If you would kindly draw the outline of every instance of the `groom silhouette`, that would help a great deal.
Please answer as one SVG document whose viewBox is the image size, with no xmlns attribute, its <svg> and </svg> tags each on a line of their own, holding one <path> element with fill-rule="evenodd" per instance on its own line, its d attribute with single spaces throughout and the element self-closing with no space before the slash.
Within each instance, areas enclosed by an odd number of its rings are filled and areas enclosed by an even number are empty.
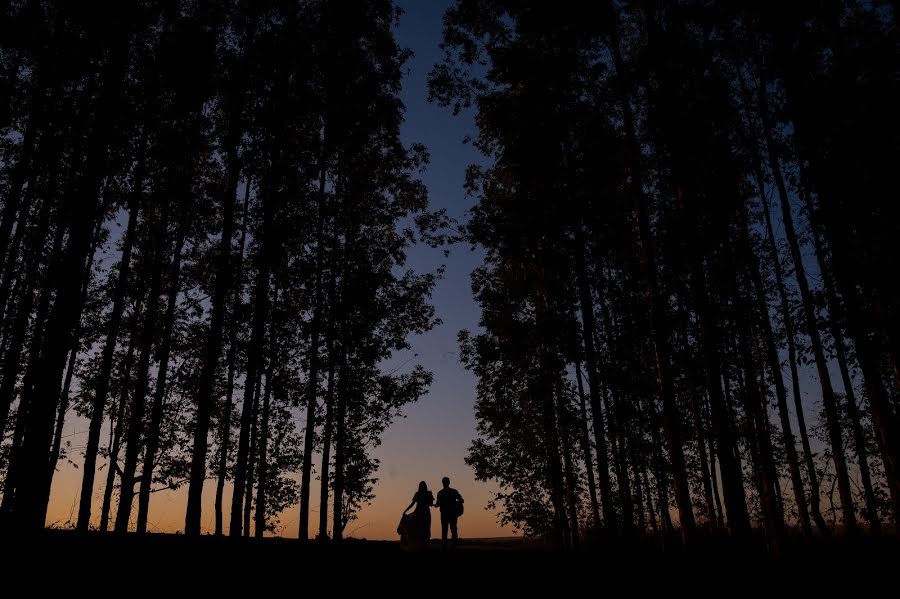
<svg viewBox="0 0 900 599">
<path fill-rule="evenodd" d="M 452 545 L 455 549 L 458 540 L 457 523 L 457 519 L 461 514 L 464 501 L 461 495 L 457 490 L 450 488 L 450 480 L 447 476 L 442 479 L 443 488 L 438 492 L 435 505 L 440 509 L 441 518 L 442 540 L 442 548 L 446 550 L 447 540 L 448 526 L 452 534 Z"/>
</svg>

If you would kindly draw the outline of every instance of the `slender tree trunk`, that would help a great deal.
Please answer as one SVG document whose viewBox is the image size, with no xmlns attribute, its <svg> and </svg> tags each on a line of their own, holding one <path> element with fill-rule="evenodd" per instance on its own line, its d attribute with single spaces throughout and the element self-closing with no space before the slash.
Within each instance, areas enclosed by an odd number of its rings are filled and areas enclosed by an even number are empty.
<svg viewBox="0 0 900 599">
<path fill-rule="evenodd" d="M 800 195 L 804 200 L 823 287 L 826 296 L 829 313 L 827 320 L 834 345 L 835 354 L 839 368 L 846 398 L 847 414 L 850 419 L 859 468 L 860 478 L 863 487 L 866 506 L 865 515 L 869 523 L 871 533 L 877 535 L 881 533 L 881 523 L 878 514 L 878 506 L 871 479 L 865 437 L 862 426 L 855 392 L 848 365 L 847 352 L 844 338 L 836 317 L 840 309 L 840 305 L 834 285 L 817 224 L 811 195 L 805 190 Z"/>
<path fill-rule="evenodd" d="M 652 340 L 658 389 L 663 405 L 663 424 L 666 436 L 666 443 L 670 458 L 683 543 L 690 546 L 695 530 L 695 524 L 684 457 L 678 413 L 672 375 L 667 323 L 664 302 L 660 294 L 655 254 L 651 234 L 649 217 L 643 190 L 643 173 L 640 148 L 636 138 L 634 118 L 625 81 L 626 71 L 621 52 L 617 28 L 613 19 L 609 39 L 609 45 L 613 56 L 617 89 L 623 113 L 626 137 L 626 171 L 629 182 L 628 190 L 637 226 L 637 241 L 640 251 L 640 267 L 647 289 L 646 294 L 652 329 Z M 609 2 L 610 15 L 617 14 L 615 6 Z"/>
<path fill-rule="evenodd" d="M 53 446 L 48 471 L 49 475 L 48 488 L 52 483 L 52 478 L 55 473 L 61 452 L 62 434 L 65 422 L 65 417 L 69 409 L 71 385 L 77 357 L 81 343 L 80 339 L 83 327 L 80 322 L 79 328 L 73 336 L 76 341 L 70 352 L 62 389 L 60 393 L 59 405 L 54 435 Z M 99 235 L 99 231 L 95 231 L 94 240 L 84 272 L 84 276 L 82 284 L 82 302 L 84 302 L 89 290 L 91 278 L 91 273 Z"/>
<path fill-rule="evenodd" d="M 767 105 L 764 92 L 765 86 L 761 86 L 760 108 L 770 166 L 779 196 L 784 229 L 795 268 L 795 276 L 801 297 L 805 321 L 822 393 L 823 406 L 841 502 L 841 508 L 844 524 L 850 534 L 857 532 L 857 525 L 851 487 L 844 453 L 839 416 L 819 330 L 811 291 L 809 287 L 801 250 L 794 227 L 790 202 L 778 159 L 774 151 L 774 144 L 767 114 Z"/>
<path fill-rule="evenodd" d="M 156 336 L 159 311 L 159 300 L 162 293 L 162 283 L 163 267 L 168 261 L 163 258 L 167 251 L 164 246 L 169 223 L 169 203 L 164 201 L 160 207 L 161 214 L 156 216 L 148 247 L 150 277 L 149 294 L 140 336 L 139 356 L 134 395 L 132 401 L 126 439 L 126 450 L 120 485 L 120 497 L 114 531 L 125 534 L 128 530 L 137 479 L 135 475 L 146 424 L 146 399 L 149 392 L 153 342 Z"/>
<path fill-rule="evenodd" d="M 257 489 L 255 519 L 255 538 L 262 538 L 266 528 L 266 487 L 268 480 L 268 444 L 271 395 L 276 384 L 275 374 L 278 348 L 278 322 L 273 319 L 269 334 L 269 362 L 266 374 L 266 385 L 260 424 L 261 431 L 258 445 L 259 463 L 259 476 L 257 484 Z M 279 294 L 279 289 L 276 285 L 272 309 L 273 314 L 277 313 Z M 244 527 L 249 531 L 249 523 Z"/>
<path fill-rule="evenodd" d="M 0 315 L 6 316 L 11 313 L 7 311 L 9 298 L 13 287 L 13 282 L 16 277 L 16 268 L 18 264 L 19 251 L 26 231 L 29 227 L 30 213 L 33 193 L 29 191 L 26 195 L 25 200 L 19 210 L 19 216 L 14 234 L 7 253 L 0 284 Z M 5 335 L 7 326 L 3 326 L 1 332 Z M 0 236 L 0 240 L 5 239 Z"/>
<path fill-rule="evenodd" d="M 711 480 L 714 499 L 715 500 L 717 529 L 721 531 L 724 530 L 723 509 L 719 489 L 716 461 L 716 452 L 714 442 L 711 438 L 709 447 L 710 453 L 710 466 Z"/>
<path fill-rule="evenodd" d="M 262 538 L 265 530 L 266 519 L 265 515 L 266 487 L 267 481 L 268 459 L 267 453 L 268 447 L 270 400 L 273 385 L 274 365 L 274 351 L 272 351 L 268 371 L 266 375 L 266 384 L 262 408 L 258 448 L 259 458 L 259 474 L 257 486 L 255 521 L 255 538 Z M 274 338 L 271 342 L 273 349 L 277 347 Z M 277 302 L 277 290 L 276 292 L 276 304 Z"/>
<path fill-rule="evenodd" d="M 150 497 L 156 460 L 160 445 L 160 438 L 163 416 L 164 401 L 166 396 L 169 365 L 171 354 L 175 322 L 175 316 L 181 285 L 181 265 L 183 254 L 183 249 L 189 216 L 187 210 L 183 208 L 178 211 L 180 215 L 174 251 L 169 273 L 169 279 L 167 285 L 167 302 L 160 348 L 158 371 L 151 409 L 139 491 L 137 533 L 146 533 L 149 510 Z"/>
<path fill-rule="evenodd" d="M 594 469 L 591 449 L 590 448 L 588 417 L 586 408 L 585 395 L 582 380 L 580 360 L 576 360 L 575 364 L 577 388 L 578 390 L 581 420 L 582 421 L 580 441 L 587 476 L 593 526 L 597 527 L 601 524 L 594 475 Z"/>
<path fill-rule="evenodd" d="M 707 513 L 708 524 L 711 528 L 715 528 L 717 523 L 707 452 L 703 427 L 703 422 L 700 413 L 699 398 L 693 383 L 689 383 L 689 393 L 692 417 L 698 446 L 698 452 L 700 460 L 701 476 L 704 494 L 704 500 Z"/>
<path fill-rule="evenodd" d="M 249 205 L 251 185 L 251 180 L 248 176 L 245 188 L 241 233 L 238 249 L 235 271 L 238 277 L 238 282 L 234 286 L 234 294 L 232 300 L 232 316 L 229 326 L 229 345 L 227 357 L 228 370 L 226 388 L 225 410 L 220 429 L 220 440 L 221 438 L 215 505 L 215 535 L 221 536 L 223 532 L 223 510 L 222 506 L 225 482 L 227 477 L 227 467 L 228 455 L 230 447 L 233 404 L 234 382 L 237 359 L 237 339 L 238 325 L 237 310 L 241 306 L 242 285 L 240 284 L 248 226 Z"/>
<path fill-rule="evenodd" d="M 824 536 L 830 536 L 830 530 L 821 514 L 820 503 L 820 488 L 818 476 L 813 459 L 805 418 L 800 390 L 795 331 L 788 297 L 784 282 L 781 264 L 771 219 L 771 214 L 767 196 L 761 191 L 759 195 L 762 205 L 770 255 L 780 300 L 780 307 L 787 342 L 788 358 L 791 374 L 792 392 L 803 454 L 804 465 L 811 485 L 810 504 L 810 511 L 818 531 Z M 761 168 L 756 167 L 757 184 L 763 186 Z"/>
<path fill-rule="evenodd" d="M 756 378 L 756 372 L 750 340 L 753 333 L 747 314 L 749 310 L 732 275 L 732 289 L 735 306 L 734 315 L 740 354 L 745 377 L 745 395 L 747 416 L 749 421 L 749 432 L 753 436 L 758 460 L 755 464 L 758 480 L 758 484 L 763 510 L 766 534 L 770 551 L 777 557 L 783 554 L 786 540 L 783 515 L 778 504 L 776 491 L 777 475 L 769 430 L 768 415 Z"/>
<path fill-rule="evenodd" d="M 652 399 L 648 398 L 646 401 L 648 410 L 648 423 L 651 435 L 651 447 L 653 470 L 657 493 L 657 507 L 659 512 L 662 537 L 665 549 L 665 539 L 673 529 L 669 508 L 669 498 L 670 492 L 666 466 L 663 454 L 662 441 L 660 437 L 658 423 L 659 415 Z M 648 495 L 651 491 L 650 487 L 647 487 Z"/>
<path fill-rule="evenodd" d="M 719 459 L 725 508 L 728 526 L 733 536 L 740 541 L 746 541 L 750 533 L 750 522 L 746 502 L 740 456 L 737 452 L 730 451 L 735 444 L 735 438 L 727 404 L 727 398 L 723 397 L 721 384 L 722 376 L 719 355 L 719 333 L 715 315 L 711 314 L 712 307 L 707 293 L 705 275 L 702 268 L 694 261 L 692 268 L 692 291 L 699 322 L 702 354 L 714 436 L 717 445 L 720 449 Z"/>
<path fill-rule="evenodd" d="M 0 511 L 4 523 L 8 523 L 15 527 L 23 528 L 23 522 L 16 517 L 20 507 L 19 484 L 30 482 L 28 477 L 37 475 L 28 471 L 27 454 L 25 444 L 30 419 L 46 347 L 45 336 L 51 311 L 51 300 L 54 290 L 52 282 L 58 275 L 65 231 L 64 220 L 60 214 L 53 237 L 53 244 L 46 261 L 47 265 L 40 289 L 39 299 L 34 315 L 27 349 L 28 361 L 22 381 L 12 442 L 9 448 L 9 455 L 4 486 L 4 493 Z M 26 323 L 19 323 L 22 328 L 22 343 L 24 344 L 24 333 L 34 300 L 32 285 L 26 285 L 24 290 L 30 297 L 23 298 L 27 304 L 27 309 L 19 307 L 19 316 L 26 319 Z M 42 489 L 32 489 L 32 496 L 44 496 Z M 46 476 L 40 475 L 40 484 L 47 486 Z M 35 253 L 36 260 L 42 260 L 43 252 Z M 43 473 L 48 462 L 43 462 L 39 465 Z M 38 507 L 34 512 L 41 511 Z M 48 452 L 50 442 L 48 438 Z"/>
<path fill-rule="evenodd" d="M 578 505 L 577 486 L 573 462 L 571 442 L 571 430 L 569 408 L 566 395 L 562 391 L 561 384 L 557 383 L 556 388 L 556 400 L 562 451 L 567 513 L 570 532 L 570 548 L 577 551 L 579 547 L 579 538 L 580 530 L 578 516 Z"/>
<path fill-rule="evenodd" d="M 138 216 L 141 205 L 140 199 L 143 192 L 143 165 L 140 163 L 135 173 L 134 187 L 131 191 L 128 208 L 129 216 L 128 223 L 122 244 L 122 252 L 118 269 L 118 276 L 113 293 L 113 304 L 108 324 L 105 343 L 102 351 L 99 374 L 96 381 L 84 461 L 82 469 L 82 482 L 77 527 L 78 531 L 86 531 L 90 523 L 96 464 L 102 425 L 103 424 L 115 350 L 128 290 L 131 270 L 131 257 L 137 229 Z"/>
<path fill-rule="evenodd" d="M 231 129 L 225 144 L 225 154 L 227 158 L 227 171 L 222 194 L 222 231 L 217 252 L 215 281 L 211 299 L 210 323 L 197 386 L 197 411 L 194 429 L 192 458 L 185 523 L 185 534 L 195 536 L 200 535 L 203 485 L 206 477 L 206 467 L 209 431 L 215 381 L 221 354 L 226 297 L 231 288 L 232 281 L 231 264 L 234 211 L 240 168 L 237 155 L 237 148 L 240 135 L 237 120 L 234 116 Z"/>
<path fill-rule="evenodd" d="M 244 511 L 243 503 L 247 485 L 248 473 L 248 465 L 253 447 L 251 443 L 251 430 L 254 426 L 254 410 L 255 384 L 261 370 L 261 359 L 269 310 L 270 269 L 272 262 L 271 250 L 272 238 L 273 208 L 275 177 L 271 176 L 272 180 L 267 183 L 262 207 L 263 215 L 263 231 L 257 261 L 257 275 L 254 294 L 254 311 L 248 353 L 237 455 L 234 468 L 233 487 L 229 535 L 235 537 L 242 536 L 242 515 Z M 249 531 L 243 530 L 243 534 L 249 534 Z"/>
<path fill-rule="evenodd" d="M 707 454 L 705 436 L 700 403 L 694 378 L 694 365 L 690 359 L 684 366 L 688 394 L 692 419 L 697 440 L 697 451 L 700 461 L 700 473 L 704 496 L 704 500 L 709 527 L 715 528 L 717 523 L 715 512 Z M 690 324 L 683 297 L 679 297 L 678 302 L 678 313 L 682 324 L 683 336 L 682 342 L 686 348 L 690 346 L 687 334 Z"/>
<path fill-rule="evenodd" d="M 618 528 L 616 511 L 613 502 L 612 486 L 610 478 L 605 427 L 603 412 L 600 404 L 601 384 L 597 368 L 597 358 L 595 353 L 594 340 L 596 329 L 596 324 L 585 262 L 583 253 L 585 245 L 580 223 L 575 231 L 575 254 L 578 290 L 583 329 L 583 339 L 585 360 L 588 382 L 590 389 L 590 397 L 597 458 L 601 506 L 603 510 L 603 523 L 609 530 L 614 531 Z"/>
<path fill-rule="evenodd" d="M 604 393 L 604 404 L 607 397 L 613 408 L 607 411 L 610 416 L 610 425 L 615 434 L 610 437 L 615 440 L 612 444 L 613 449 L 618 445 L 618 456 L 614 451 L 614 460 L 617 464 L 617 475 L 623 511 L 622 523 L 624 533 L 628 536 L 633 535 L 634 517 L 634 507 L 626 454 L 629 449 L 626 442 L 625 418 L 621 393 L 610 386 L 602 385 L 601 389 Z M 610 310 L 602 297 L 598 304 L 606 337 L 607 347 L 611 347 L 617 337 L 610 314 Z M 600 277 L 599 288 L 604 289 L 606 279 L 605 275 Z M 599 355 L 603 344 L 595 337 Z M 608 355 L 606 359 L 609 364 L 614 364 L 613 357 Z M 602 275 L 603 269 L 598 267 L 597 272 Z"/>
<path fill-rule="evenodd" d="M 318 536 L 319 541 L 325 543 L 328 539 L 327 523 L 328 519 L 329 474 L 334 423 L 334 412 L 333 407 L 334 401 L 336 357 L 334 347 L 335 325 L 337 316 L 335 290 L 335 273 L 332 269 L 329 285 L 328 295 L 329 315 L 328 326 L 326 334 L 326 354 L 328 358 L 325 404 L 326 409 L 323 436 L 322 458 L 320 473 L 319 529 Z"/>
<path fill-rule="evenodd" d="M 637 501 L 637 524 L 639 537 L 643 539 L 647 529 L 646 525 L 644 500 L 643 495 L 643 487 L 641 478 L 642 468 L 639 462 L 638 452 L 634 450 L 635 443 L 631 442 L 632 450 L 630 453 L 630 464 L 634 478 L 634 490 Z"/>
<path fill-rule="evenodd" d="M 121 472 L 118 463 L 118 459 L 127 411 L 129 389 L 131 385 L 131 373 L 135 351 L 137 345 L 139 316 L 141 312 L 141 302 L 136 305 L 131 319 L 128 348 L 123 362 L 121 366 L 121 388 L 115 417 L 111 425 L 107 476 L 101 511 L 99 530 L 105 533 L 108 529 L 112 498 L 116 474 Z"/>
<path fill-rule="evenodd" d="M 50 52 L 45 50 L 42 54 L 41 64 L 38 68 L 37 80 L 30 95 L 29 101 L 30 113 L 24 131 L 18 154 L 9 179 L 9 185 L 4 198 L 3 213 L 0 219 L 0 264 L 6 264 L 10 256 L 15 256 L 18 240 L 22 239 L 17 231 L 11 243 L 8 244 L 14 223 L 19 227 L 23 227 L 27 220 L 29 202 L 22 203 L 23 189 L 26 183 L 33 180 L 33 160 L 36 150 L 38 135 L 44 127 L 46 116 L 46 107 L 43 97 L 46 90 L 47 72 L 49 72 Z M 4 272 L 3 286 L 7 286 L 9 274 Z M 5 307 L 6 296 L 3 296 L 0 311 Z M 44 36 L 50 32 L 44 31 Z M 29 189 L 28 196 L 32 195 Z"/>
<path fill-rule="evenodd" d="M 254 385 L 255 389 L 252 402 L 250 438 L 249 442 L 251 450 L 248 461 L 247 472 L 247 479 L 243 491 L 244 495 L 243 506 L 243 537 L 250 537 L 250 524 L 252 508 L 253 490 L 255 482 L 255 471 L 258 453 L 258 444 L 259 410 L 260 398 L 263 392 L 262 383 L 263 366 L 261 366 Z M 265 392 L 268 392 L 270 381 L 266 380 Z"/>
<path fill-rule="evenodd" d="M 22 280 L 19 285 L 21 290 L 17 292 L 18 298 L 15 315 L 11 315 L 12 324 L 9 333 L 9 343 L 3 359 L 2 381 L 0 381 L 0 435 L 5 427 L 14 398 L 21 368 L 22 351 L 25 346 L 27 330 L 33 307 L 40 266 L 44 256 L 44 245 L 50 224 L 52 211 L 50 201 L 45 201 L 40 211 L 39 219 L 30 235 Z M 9 491 L 7 475 L 5 494 Z M 19 412 L 24 408 L 20 400 Z"/>
<path fill-rule="evenodd" d="M 333 489 L 333 500 L 332 537 L 334 542 L 339 543 L 343 538 L 344 518 L 343 513 L 344 475 L 346 464 L 345 440 L 346 436 L 346 394 L 349 390 L 347 375 L 347 333 L 342 331 L 342 337 L 338 383 L 335 409 L 336 413 L 335 432 L 335 459 Z"/>
<path fill-rule="evenodd" d="M 54 308 L 49 318 L 44 345 L 47 351 L 42 353 L 35 380 L 34 400 L 29 408 L 21 451 L 23 455 L 21 486 L 16 490 L 16 520 L 22 529 L 39 530 L 44 526 L 49 494 L 46 477 L 62 373 L 65 367 L 68 351 L 72 346 L 72 334 L 77 329 L 82 309 L 81 284 L 84 268 L 100 206 L 99 191 L 107 173 L 109 150 L 118 116 L 128 55 L 128 47 L 134 6 L 129 3 L 115 4 L 104 15 L 105 27 L 100 30 L 110 31 L 110 39 L 106 40 L 107 60 L 103 68 L 101 88 L 93 112 L 93 124 L 80 177 L 74 193 L 65 201 L 69 215 L 66 248 L 54 286 L 56 290 Z"/>
<path fill-rule="evenodd" d="M 315 270 L 315 290 L 312 320 L 310 324 L 310 344 L 308 358 L 308 371 L 306 417 L 300 497 L 299 538 L 304 541 L 309 539 L 309 514 L 312 459 L 316 425 L 315 417 L 319 387 L 319 369 L 320 331 L 322 304 L 322 277 L 324 250 L 324 235 L 326 200 L 326 185 L 328 168 L 327 161 L 327 151 L 323 148 L 320 160 L 320 172 L 317 207 L 316 253 Z M 323 135 L 323 144 L 326 143 L 327 128 Z"/>
<path fill-rule="evenodd" d="M 760 315 L 758 319 L 761 325 L 766 357 L 774 383 L 782 434 L 782 439 L 786 455 L 801 526 L 806 536 L 811 536 L 812 530 L 806 496 L 801 475 L 798 455 L 789 417 L 786 389 L 782 375 L 781 365 L 769 316 L 768 302 L 757 259 L 749 245 L 748 219 L 744 208 L 742 206 L 740 243 L 745 256 L 744 261 L 754 288 Z M 761 179 L 759 179 L 760 193 L 765 194 Z"/>
<path fill-rule="evenodd" d="M 661 538 L 661 532 L 657 523 L 657 518 L 652 499 L 652 494 L 646 467 L 645 462 L 641 462 L 641 472 L 643 479 L 643 485 L 646 492 L 646 496 L 647 508 L 650 520 L 651 528 L 653 535 Z"/>
<path fill-rule="evenodd" d="M 871 416 L 884 466 L 885 478 L 890 491 L 895 523 L 900 523 L 900 423 L 882 384 L 882 357 L 878 343 L 873 342 L 865 331 L 868 327 L 859 308 L 860 302 L 856 294 L 856 290 L 844 268 L 836 261 L 836 279 L 845 298 L 845 306 L 848 328 L 855 345 L 858 362 L 863 375 Z M 833 232 L 835 239 L 838 239 L 839 232 Z"/>
</svg>

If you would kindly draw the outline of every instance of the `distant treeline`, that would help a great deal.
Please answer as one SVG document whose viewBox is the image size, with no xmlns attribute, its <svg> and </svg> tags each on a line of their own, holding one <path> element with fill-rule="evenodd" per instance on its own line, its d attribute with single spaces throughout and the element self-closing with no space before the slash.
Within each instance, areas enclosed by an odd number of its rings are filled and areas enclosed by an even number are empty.
<svg viewBox="0 0 900 599">
<path fill-rule="evenodd" d="M 347 523 L 370 498 L 377 464 L 370 452 L 401 407 L 421 397 L 432 378 L 420 365 L 386 373 L 379 365 L 407 346 L 406 337 L 437 324 L 429 296 L 440 272 L 419 274 L 405 269 L 405 250 L 414 243 L 440 244 L 445 217 L 428 211 L 426 190 L 416 176 L 428 160 L 423 147 L 404 147 L 398 135 L 404 112 L 398 96 L 407 53 L 392 36 L 398 13 L 389 0 L 298 0 L 290 2 L 169 0 L 12 0 L 0 8 L 0 372 L 2 527 L 31 531 L 43 528 L 56 467 L 69 460 L 83 478 L 75 528 L 146 532 L 154 491 L 188 486 L 185 533 L 200 534 L 203 480 L 216 479 L 215 532 L 259 536 L 276 525 L 283 509 L 299 502 L 299 535 L 328 537 L 339 539 Z M 318 521 L 309 529 L 311 500 L 319 503 Z M 72 434 L 62 434 L 73 413 L 81 417 Z M 222 513 L 225 493 L 231 493 L 230 515 Z"/>
<path fill-rule="evenodd" d="M 627 537 L 678 530 L 687 545 L 704 529 L 727 532 L 739 542 L 761 527 L 772 552 L 782 552 L 792 527 L 801 535 L 878 534 L 900 519 L 900 284 L 897 259 L 900 254 L 900 3 L 879 1 L 714 2 L 690 0 L 574 0 L 568 1 L 458 0 L 445 16 L 445 60 L 431 72 L 431 99 L 456 110 L 472 107 L 480 131 L 474 142 L 494 165 L 469 170 L 468 187 L 477 200 L 466 234 L 486 251 L 485 263 L 473 275 L 473 289 L 482 309 L 483 331 L 460 335 L 465 364 L 478 376 L 478 433 L 467 458 L 480 478 L 500 483 L 495 504 L 506 522 L 574 547 L 585 529 L 598 526 Z"/>
</svg>

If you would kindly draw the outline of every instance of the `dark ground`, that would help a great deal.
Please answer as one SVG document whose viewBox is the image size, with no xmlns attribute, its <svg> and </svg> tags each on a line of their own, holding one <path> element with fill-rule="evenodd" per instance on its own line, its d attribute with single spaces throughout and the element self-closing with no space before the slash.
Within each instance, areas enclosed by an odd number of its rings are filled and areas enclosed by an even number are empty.
<svg viewBox="0 0 900 599">
<path fill-rule="evenodd" d="M 726 595 L 758 586 L 782 592 L 787 582 L 805 590 L 852 583 L 858 592 L 860 583 L 885 584 L 883 596 L 895 597 L 900 590 L 900 544 L 896 537 L 801 544 L 795 540 L 791 552 L 778 560 L 767 555 L 761 545 L 739 551 L 721 541 L 702 540 L 693 552 L 662 551 L 657 541 L 628 546 L 597 539 L 577 553 L 563 553 L 539 544 L 510 539 L 464 541 L 455 551 L 442 552 L 437 542 L 425 553 L 409 554 L 396 542 L 347 539 L 342 545 L 302 544 L 295 539 L 235 539 L 206 536 L 191 539 L 178 534 L 120 535 L 49 530 L 38 536 L 0 536 L 0 576 L 5 580 L 31 580 L 33 592 L 6 594 L 0 586 L 0 596 L 21 597 L 42 596 L 39 590 L 62 585 L 78 598 L 85 592 L 102 598 L 107 588 L 116 588 L 115 596 L 180 596 L 192 588 L 229 592 L 246 587 L 248 598 L 291 588 L 290 595 L 305 596 L 324 585 L 335 590 L 334 596 L 373 595 L 382 589 L 399 596 L 430 594 L 443 590 L 457 596 L 498 596 L 486 589 L 525 588 L 524 596 L 538 588 L 623 590 L 614 596 L 641 596 L 648 588 L 663 587 L 680 595 L 679 588 L 694 591 L 729 589 Z"/>
</svg>

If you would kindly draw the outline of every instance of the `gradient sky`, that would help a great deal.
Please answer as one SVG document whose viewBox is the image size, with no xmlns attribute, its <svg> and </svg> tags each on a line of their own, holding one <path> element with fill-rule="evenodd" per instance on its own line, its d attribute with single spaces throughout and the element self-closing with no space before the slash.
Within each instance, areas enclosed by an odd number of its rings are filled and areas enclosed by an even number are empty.
<svg viewBox="0 0 900 599">
<path fill-rule="evenodd" d="M 457 331 L 477 327 L 479 310 L 471 295 L 470 274 L 480 261 L 481 254 L 464 245 L 454 247 L 448 260 L 441 250 L 424 246 L 411 249 L 408 266 L 424 272 L 446 263 L 445 278 L 438 283 L 434 296 L 437 313 L 444 323 L 428 334 L 411 339 L 413 350 L 394 358 L 387 367 L 407 369 L 418 361 L 434 373 L 434 382 L 427 396 L 405 410 L 405 415 L 386 431 L 383 445 L 374 453 L 381 461 L 375 501 L 347 528 L 348 535 L 373 539 L 397 539 L 396 528 L 402 511 L 408 504 L 421 479 L 436 491 L 443 476 L 449 476 L 466 501 L 466 513 L 460 522 L 460 535 L 468 537 L 488 537 L 512 535 L 513 530 L 501 528 L 495 515 L 484 508 L 492 495 L 492 485 L 475 481 L 471 470 L 464 462 L 467 447 L 475 435 L 475 378 L 458 363 Z M 404 143 L 425 143 L 432 161 L 423 178 L 429 190 L 431 209 L 446 208 L 450 216 L 463 221 L 472 200 L 463 192 L 465 166 L 485 159 L 470 145 L 463 144 L 464 137 L 476 134 L 471 111 L 454 117 L 449 110 L 427 103 L 427 74 L 441 56 L 442 14 L 452 0 L 398 0 L 404 12 L 396 32 L 400 44 L 412 50 L 402 96 L 408 110 L 402 133 Z M 48 525 L 66 526 L 75 519 L 82 471 L 65 463 L 55 477 L 48 515 Z M 172 532 L 183 529 L 186 489 L 156 493 L 151 498 L 150 530 Z M 70 459 L 80 466 L 87 422 L 71 413 L 65 429 L 66 440 L 71 442 Z M 203 532 L 212 532 L 215 479 L 208 479 L 204 491 Z M 279 536 L 297 537 L 299 509 L 295 506 L 282 514 Z M 94 500 L 94 522 L 98 520 L 106 471 L 105 466 L 98 472 Z M 315 485 L 311 510 L 311 528 L 318 520 L 318 491 Z M 231 492 L 227 491 L 224 509 L 228 514 Z M 436 520 L 431 533 L 440 535 Z"/>
</svg>

